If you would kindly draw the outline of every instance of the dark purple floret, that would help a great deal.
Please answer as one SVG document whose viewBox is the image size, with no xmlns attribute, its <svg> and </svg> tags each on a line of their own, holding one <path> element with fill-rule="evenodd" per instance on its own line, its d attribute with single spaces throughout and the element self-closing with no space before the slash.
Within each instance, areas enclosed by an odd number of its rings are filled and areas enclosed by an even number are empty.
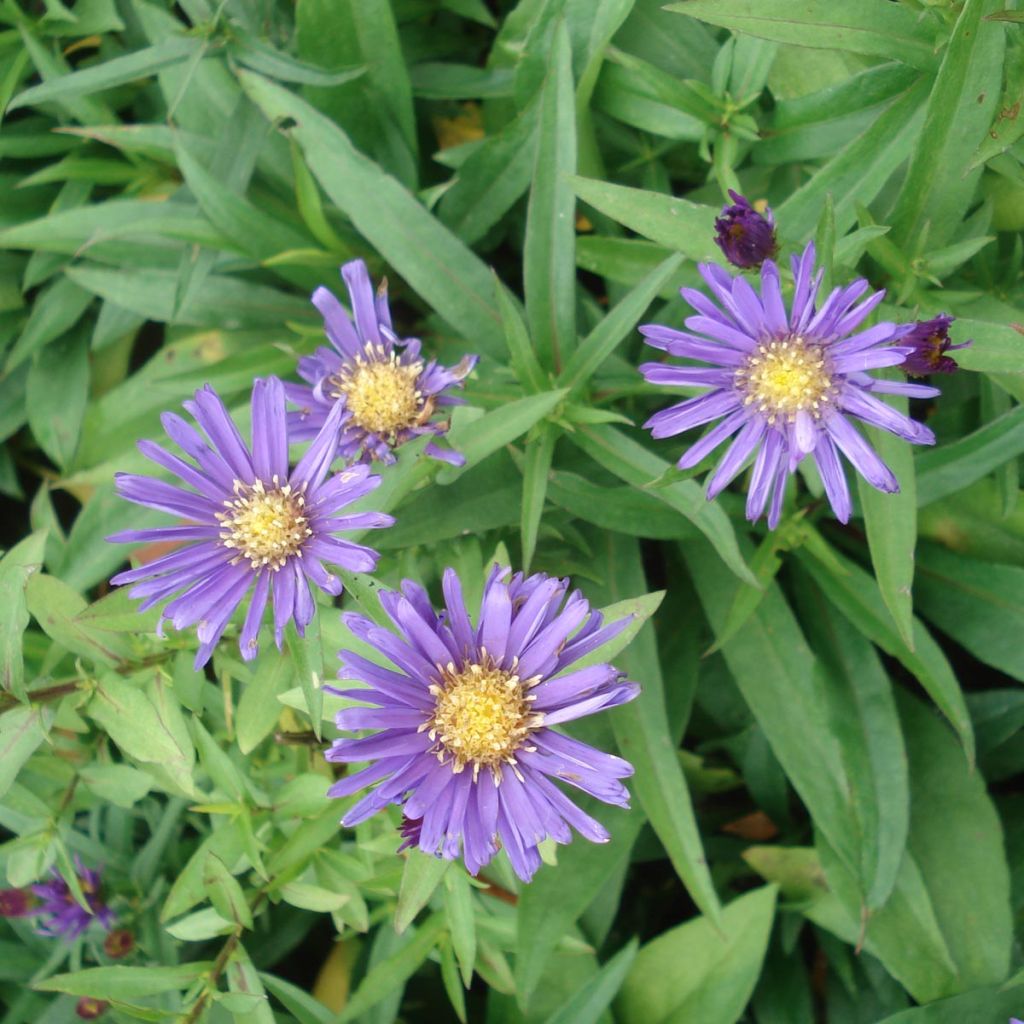
<svg viewBox="0 0 1024 1024">
<path fill-rule="evenodd" d="M 393 803 L 403 806 L 403 849 L 415 844 L 422 852 L 452 860 L 460 856 L 474 875 L 503 847 L 519 877 L 528 882 L 542 863 L 537 846 L 546 838 L 569 843 L 572 828 L 595 843 L 611 838 L 601 824 L 578 808 L 552 780 L 563 782 L 605 802 L 628 807 L 628 794 L 620 780 L 632 774 L 632 765 L 555 730 L 556 726 L 632 700 L 639 689 L 608 663 L 566 670 L 621 632 L 629 618 L 606 625 L 578 591 L 569 592 L 569 581 L 496 568 L 486 583 L 479 615 L 471 622 L 457 574 L 449 568 L 443 575 L 444 612 L 436 613 L 424 588 L 406 579 L 400 591 L 383 591 L 379 598 L 396 631 L 383 628 L 361 615 L 347 614 L 344 620 L 354 635 L 393 664 L 388 669 L 353 651 L 342 650 L 340 678 L 362 681 L 364 687 L 329 691 L 372 706 L 347 707 L 336 715 L 340 730 L 379 730 L 363 739 L 338 739 L 325 756 L 333 762 L 372 764 L 332 785 L 329 796 L 347 797 L 375 785 L 343 815 L 342 824 L 353 827 Z"/>
<path fill-rule="evenodd" d="M 934 373 L 952 373 L 958 369 L 958 365 L 954 359 L 946 355 L 948 351 L 966 348 L 972 344 L 971 340 L 954 345 L 949 336 L 949 329 L 955 318 L 949 315 L 941 314 L 930 320 L 917 322 L 911 332 L 901 341 L 901 345 L 910 349 L 902 368 L 910 376 L 922 377 Z"/>
<path fill-rule="evenodd" d="M 650 383 L 707 390 L 655 414 L 645 424 L 655 438 L 669 437 L 717 421 L 677 462 L 680 469 L 691 469 L 735 434 L 735 439 L 708 479 L 707 497 L 713 500 L 754 459 L 745 514 L 753 522 L 766 512 L 770 529 L 780 521 L 786 481 L 805 457 L 813 456 L 834 514 L 845 523 L 852 513 L 852 503 L 840 456 L 841 452 L 871 486 L 891 494 L 899 490 L 898 480 L 850 420 L 860 420 L 916 444 L 934 444 L 933 432 L 875 396 L 885 394 L 932 398 L 940 392 L 928 386 L 873 378 L 867 371 L 903 364 L 910 350 L 902 342 L 915 326 L 883 322 L 863 330 L 858 329 L 885 295 L 879 291 L 857 304 L 869 287 L 864 278 L 837 288 L 818 305 L 821 271 L 815 271 L 813 243 L 799 257 L 793 256 L 794 294 L 788 312 L 783 301 L 778 267 L 770 258 L 762 264 L 760 294 L 744 279 L 709 263 L 699 268 L 716 302 L 701 292 L 684 287 L 682 295 L 698 314 L 685 320 L 686 332 L 654 324 L 639 328 L 647 343 L 674 356 L 710 365 L 643 364 L 640 371 Z"/>
<path fill-rule="evenodd" d="M 31 912 L 37 919 L 37 929 L 40 934 L 72 941 L 84 932 L 95 919 L 104 929 L 109 930 L 116 920 L 112 910 L 103 903 L 100 872 L 85 868 L 76 857 L 77 878 L 89 908 L 89 912 L 76 901 L 68 885 L 54 868 L 52 880 L 34 885 L 30 888 L 40 902 Z"/>
<path fill-rule="evenodd" d="M 400 853 L 408 849 L 418 846 L 419 842 L 422 825 L 422 819 L 412 819 L 407 817 L 403 814 L 402 821 L 399 828 L 402 841 L 397 850 Z"/>
<path fill-rule="evenodd" d="M 33 912 L 34 904 L 29 892 L 23 889 L 2 889 L 0 893 L 0 917 L 11 918 L 30 916 Z"/>
<path fill-rule="evenodd" d="M 769 207 L 764 215 L 758 213 L 745 197 L 730 189 L 729 194 L 734 203 L 724 207 L 715 222 L 716 242 L 730 263 L 742 269 L 759 268 L 764 260 L 775 256 L 777 249 L 773 216 Z"/>
<path fill-rule="evenodd" d="M 355 572 L 372 572 L 378 557 L 375 550 L 335 536 L 338 531 L 380 528 L 392 525 L 393 517 L 379 512 L 345 513 L 347 507 L 380 485 L 364 464 L 330 475 L 329 468 L 336 455 L 341 409 L 332 410 L 296 467 L 289 469 L 284 387 L 276 377 L 254 382 L 252 397 L 252 446 L 246 445 L 218 395 L 209 385 L 199 390 L 185 406 L 203 433 L 172 413 L 161 418 L 168 435 L 193 461 L 185 461 L 150 441 L 138 442 L 143 455 L 180 479 L 188 490 L 150 477 L 122 473 L 115 476 L 118 492 L 129 501 L 168 513 L 183 524 L 163 528 L 125 531 L 107 539 L 116 542 L 171 542 L 181 545 L 169 554 L 112 578 L 114 584 L 135 584 L 131 595 L 143 598 L 142 611 L 169 599 L 159 622 L 169 621 L 179 630 L 198 624 L 197 670 L 208 661 L 236 609 L 253 590 L 239 640 L 242 657 L 250 661 L 258 651 L 258 634 L 268 602 L 272 604 L 275 640 L 281 646 L 285 625 L 292 620 L 301 636 L 316 612 L 310 584 L 333 596 L 341 593 L 343 583 L 324 568 L 327 563 Z"/>
<path fill-rule="evenodd" d="M 337 449 L 347 462 L 376 459 L 386 463 L 395 462 L 393 450 L 418 435 L 444 435 L 449 421 L 442 415 L 446 408 L 464 402 L 451 391 L 458 389 L 476 364 L 477 356 L 467 356 L 452 369 L 422 357 L 419 339 L 401 339 L 393 332 L 385 280 L 375 295 L 365 262 L 355 259 L 340 269 L 349 293 L 354 322 L 332 292 L 322 287 L 315 291 L 311 299 L 324 318 L 325 332 L 333 348 L 322 347 L 298 362 L 298 373 L 308 384 L 286 384 L 287 398 L 299 408 L 287 417 L 292 440 L 305 440 L 316 436 L 334 408 L 341 409 L 341 429 Z M 429 442 L 427 455 L 460 466 L 464 460 L 458 453 Z"/>
</svg>

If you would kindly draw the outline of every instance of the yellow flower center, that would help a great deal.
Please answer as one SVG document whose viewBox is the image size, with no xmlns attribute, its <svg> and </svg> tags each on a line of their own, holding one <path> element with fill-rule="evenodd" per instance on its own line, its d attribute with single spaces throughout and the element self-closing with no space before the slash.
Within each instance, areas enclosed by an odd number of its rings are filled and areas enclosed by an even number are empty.
<svg viewBox="0 0 1024 1024">
<path fill-rule="evenodd" d="M 792 421 L 801 410 L 818 418 L 834 392 L 833 379 L 823 350 L 819 345 L 807 343 L 800 335 L 762 341 L 745 364 L 736 373 L 736 385 L 746 393 L 746 405 L 755 404 L 772 424 L 777 419 Z"/>
<path fill-rule="evenodd" d="M 365 361 L 360 357 L 352 367 L 345 367 L 331 380 L 333 396 L 337 398 L 344 396 L 353 421 L 363 430 L 380 435 L 393 441 L 398 432 L 416 423 L 424 407 L 423 398 L 416 385 L 424 366 L 420 361 L 405 365 L 398 361 L 394 352 L 388 360 L 376 359 Z"/>
<path fill-rule="evenodd" d="M 484 664 L 470 664 L 457 671 L 451 662 L 441 673 L 441 681 L 429 687 L 436 700 L 434 714 L 424 725 L 431 739 L 438 742 L 437 755 L 441 761 L 448 755 L 453 759 L 455 772 L 461 772 L 468 762 L 472 764 L 475 778 L 482 765 L 496 772 L 501 762 L 514 763 L 514 755 L 534 729 L 542 724 L 544 715 L 530 711 L 532 699 L 526 692 L 539 678 L 522 682 L 517 675 L 498 668 L 485 658 Z"/>
<path fill-rule="evenodd" d="M 312 533 L 304 513 L 305 499 L 303 493 L 294 491 L 290 485 L 278 486 L 278 478 L 274 477 L 275 488 L 268 491 L 260 480 L 249 486 L 235 480 L 236 498 L 225 502 L 227 511 L 216 516 L 221 522 L 221 542 L 224 546 L 234 549 L 256 569 L 266 566 L 276 571 L 282 567 L 288 558 L 301 553 L 302 546 Z"/>
</svg>

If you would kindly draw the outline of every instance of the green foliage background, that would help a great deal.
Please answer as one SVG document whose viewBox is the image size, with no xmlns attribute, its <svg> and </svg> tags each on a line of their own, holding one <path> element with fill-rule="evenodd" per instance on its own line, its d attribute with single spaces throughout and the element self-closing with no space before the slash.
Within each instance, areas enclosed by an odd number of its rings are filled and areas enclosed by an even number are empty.
<svg viewBox="0 0 1024 1024">
<path fill-rule="evenodd" d="M 467 1020 L 499 1024 L 860 1024 L 981 1024 L 1024 1015 L 1020 949 L 1024 746 L 1024 517 L 1018 468 L 1024 447 L 1024 140 L 1024 9 L 1014 0 L 552 0 L 79 0 L 0 4 L 0 475 L 5 553 L 0 561 L 0 869 L 14 888 L 82 860 L 105 865 L 106 892 L 137 948 L 115 963 L 91 936 L 71 947 L 36 935 L 25 921 L 0 922 L 0 1022 L 60 1024 L 83 994 L 110 1001 L 109 1019 L 253 1024 Z M 226 642 L 205 676 L 191 671 L 190 635 L 153 636 L 154 618 L 105 583 L 126 555 L 103 536 L 160 519 L 115 497 L 113 471 L 143 469 L 135 440 L 160 436 L 159 417 L 209 381 L 244 419 L 253 376 L 291 374 L 322 333 L 308 294 L 356 255 L 389 277 L 399 328 L 450 363 L 467 351 L 483 357 L 449 435 L 468 466 L 442 469 L 409 444 L 372 500 L 399 520 L 373 538 L 384 554 L 377 578 L 349 577 L 343 604 L 376 615 L 375 588 L 409 576 L 433 586 L 447 564 L 478 588 L 493 557 L 576 579 L 594 603 L 646 623 L 617 659 L 644 694 L 583 731 L 636 764 L 633 811 L 595 807 L 614 841 L 559 848 L 528 888 L 499 859 L 478 883 L 457 865 L 396 853 L 396 816 L 341 832 L 321 751 L 335 708 L 318 686 L 351 638 L 326 604 L 310 637 L 244 665 Z M 849 529 L 832 522 L 810 475 L 774 535 L 744 522 L 739 492 L 706 504 L 698 481 L 673 469 L 679 443 L 654 443 L 637 425 L 669 395 L 639 378 L 637 322 L 682 323 L 681 284 L 697 284 L 696 261 L 720 259 L 711 226 L 728 187 L 772 203 L 785 253 L 814 236 L 831 281 L 862 273 L 890 292 L 880 315 L 902 321 L 953 312 L 957 339 L 975 338 L 928 416 L 940 444 L 924 452 L 875 436 L 904 485 L 898 498 L 863 488 Z"/>
</svg>

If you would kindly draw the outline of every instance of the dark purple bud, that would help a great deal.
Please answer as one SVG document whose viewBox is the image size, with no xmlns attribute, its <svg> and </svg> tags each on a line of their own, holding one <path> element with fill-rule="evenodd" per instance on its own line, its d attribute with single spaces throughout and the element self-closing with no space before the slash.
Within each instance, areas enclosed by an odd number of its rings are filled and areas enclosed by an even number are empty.
<svg viewBox="0 0 1024 1024">
<path fill-rule="evenodd" d="M 135 948 L 135 935 L 130 929 L 116 929 L 108 934 L 104 942 L 104 951 L 110 958 L 117 959 L 125 957 Z"/>
<path fill-rule="evenodd" d="M 729 194 L 734 201 L 733 205 L 725 206 L 715 222 L 716 242 L 729 262 L 735 266 L 744 269 L 758 268 L 764 260 L 775 256 L 778 249 L 775 234 L 774 221 L 770 208 L 766 207 L 765 215 L 758 213 L 745 197 L 730 189 Z"/>
<path fill-rule="evenodd" d="M 83 996 L 79 1000 L 76 1006 L 76 1014 L 79 1018 L 87 1020 L 94 1020 L 103 1015 L 109 1006 L 109 1002 L 91 997 Z"/>
<path fill-rule="evenodd" d="M 7 918 L 28 916 L 32 911 L 33 901 L 26 890 L 18 889 L 5 889 L 0 891 L 0 916 Z"/>
<path fill-rule="evenodd" d="M 949 351 L 969 347 L 973 342 L 969 340 L 959 344 L 953 344 L 949 336 L 949 329 L 955 318 L 944 313 L 930 320 L 918 322 L 913 331 L 899 340 L 900 347 L 912 348 L 901 367 L 910 376 L 926 376 L 932 373 L 953 373 L 959 368 L 954 359 L 944 354 Z"/>
<path fill-rule="evenodd" d="M 403 815 L 403 818 L 399 830 L 403 840 L 397 851 L 400 853 L 407 849 L 417 846 L 419 842 L 422 823 L 422 819 L 412 819 Z"/>
</svg>

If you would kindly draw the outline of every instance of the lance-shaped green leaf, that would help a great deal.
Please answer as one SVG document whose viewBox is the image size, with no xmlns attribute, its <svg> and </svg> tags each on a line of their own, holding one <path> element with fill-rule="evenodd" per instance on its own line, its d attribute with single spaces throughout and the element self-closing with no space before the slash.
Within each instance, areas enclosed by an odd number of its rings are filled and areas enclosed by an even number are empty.
<svg viewBox="0 0 1024 1024">
<path fill-rule="evenodd" d="M 617 994 L 635 959 L 638 949 L 638 941 L 634 938 L 605 963 L 595 977 L 588 978 L 576 992 L 547 1018 L 544 1024 L 597 1024 Z"/>
<path fill-rule="evenodd" d="M 42 708 L 36 706 L 18 706 L 0 715 L 0 798 L 6 794 L 23 765 L 43 741 L 45 734 Z"/>
<path fill-rule="evenodd" d="M 333 202 L 349 216 L 356 227 L 419 294 L 481 352 L 495 354 L 500 351 L 499 316 L 491 300 L 492 286 L 488 269 L 461 241 L 439 222 L 406 189 L 358 151 L 336 124 L 287 90 L 255 74 L 242 71 L 238 77 L 249 95 L 271 120 L 289 119 L 295 122 L 289 132 L 303 150 L 307 164 Z"/>
<path fill-rule="evenodd" d="M 46 536 L 45 531 L 37 531 L 21 540 L 0 558 L 0 688 L 20 699 L 24 692 L 24 663 L 22 647 L 22 636 L 30 620 L 25 591 L 30 577 L 42 567 Z"/>
<path fill-rule="evenodd" d="M 523 257 L 523 270 L 527 323 L 542 365 L 557 370 L 565 364 L 576 344 L 576 278 L 574 252 L 575 230 L 575 198 L 570 178 L 576 170 L 576 119 L 572 72 L 572 55 L 565 21 L 559 21 L 556 27 L 551 61 L 541 98 L 537 155 L 528 207 Z"/>
<path fill-rule="evenodd" d="M 499 278 L 495 274 L 494 285 L 496 298 L 513 371 L 526 391 L 539 392 L 546 390 L 549 384 L 548 378 L 538 361 L 520 305 L 518 301 Z"/>
<path fill-rule="evenodd" d="M 965 0 L 929 98 L 923 128 L 891 218 L 893 242 L 913 251 L 927 226 L 927 241 L 931 250 L 944 245 L 952 239 L 974 197 L 982 169 L 968 170 L 975 152 L 989 130 L 1000 92 L 1006 31 L 1002 25 L 988 21 L 986 16 L 1003 8 L 1003 0 Z M 914 17 L 909 8 L 886 5 L 892 12 Z"/>
<path fill-rule="evenodd" d="M 404 932 L 429 901 L 448 870 L 453 865 L 451 861 L 426 854 L 414 847 L 406 854 L 405 861 L 395 914 L 394 927 L 398 933 Z"/>
<path fill-rule="evenodd" d="M 34 987 L 40 991 L 61 992 L 76 996 L 88 996 L 104 999 L 125 1000 L 156 995 L 166 992 L 182 991 L 210 970 L 212 963 L 205 961 L 179 965 L 147 967 L 117 966 L 90 968 L 72 973 L 56 975 L 35 983 Z"/>
<path fill-rule="evenodd" d="M 647 308 L 679 270 L 683 260 L 682 255 L 674 254 L 663 261 L 633 289 L 618 302 L 615 306 L 581 343 L 570 359 L 559 379 L 559 383 L 572 389 L 587 381 L 602 364 L 630 334 Z"/>
<path fill-rule="evenodd" d="M 883 0 L 860 0 L 855 4 L 836 4 L 828 0 L 802 0 L 797 6 L 789 0 L 687 0 L 668 5 L 669 10 L 735 31 L 779 42 L 814 48 L 839 50 L 869 56 L 886 57 L 926 69 L 935 65 L 934 48 L 938 25 L 932 18 L 922 18 L 909 8 L 893 5 Z"/>
<path fill-rule="evenodd" d="M 521 526 L 522 550 L 522 567 L 524 572 L 528 571 L 535 551 L 545 500 L 554 449 L 558 436 L 558 429 L 553 424 L 541 424 L 535 438 L 527 443 L 522 462 L 523 478 L 523 492 Z"/>
<path fill-rule="evenodd" d="M 697 204 L 661 193 L 612 184 L 592 179 L 578 177 L 572 180 L 578 198 L 595 209 L 646 238 L 694 260 L 720 261 L 722 255 L 714 243 L 714 221 L 718 212 L 716 208 Z"/>
</svg>

